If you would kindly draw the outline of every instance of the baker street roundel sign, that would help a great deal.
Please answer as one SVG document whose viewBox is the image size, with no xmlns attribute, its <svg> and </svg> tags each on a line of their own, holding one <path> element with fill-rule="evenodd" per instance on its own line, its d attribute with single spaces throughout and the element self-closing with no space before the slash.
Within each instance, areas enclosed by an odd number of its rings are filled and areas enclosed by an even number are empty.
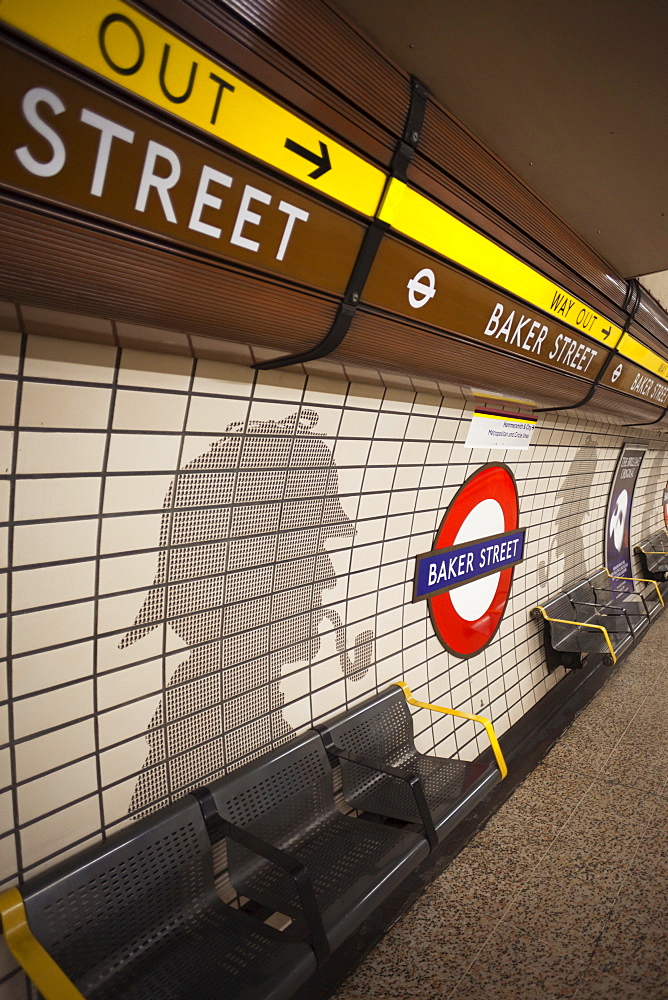
<svg viewBox="0 0 668 1000">
<path fill-rule="evenodd" d="M 524 556 L 525 530 L 518 527 L 519 512 L 517 487 L 511 469 L 501 464 L 483 466 L 467 479 L 450 504 L 436 535 L 432 551 L 417 557 L 413 601 L 427 600 L 433 625 L 438 637 L 448 651 L 461 658 L 474 656 L 491 641 L 499 626 L 507 604 L 515 566 Z"/>
</svg>

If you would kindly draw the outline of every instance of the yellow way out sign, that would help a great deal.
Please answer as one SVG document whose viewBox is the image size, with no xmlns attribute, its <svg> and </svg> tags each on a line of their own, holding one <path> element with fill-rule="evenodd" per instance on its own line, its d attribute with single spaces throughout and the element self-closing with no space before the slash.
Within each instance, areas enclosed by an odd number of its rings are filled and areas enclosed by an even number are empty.
<svg viewBox="0 0 668 1000">
<path fill-rule="evenodd" d="M 589 306 L 504 249 L 402 182 L 394 179 L 389 186 L 379 216 L 398 231 L 440 254 L 448 257 L 480 276 L 532 304 L 563 322 L 612 348 L 616 345 L 622 333 L 621 329 Z"/>
<path fill-rule="evenodd" d="M 0 19 L 43 44 L 187 122 L 277 168 L 367 216 L 375 215 L 386 180 L 383 172 L 241 80 L 223 66 L 121 0 L 85 0 L 81 4 L 68 0 L 0 0 Z"/>
</svg>

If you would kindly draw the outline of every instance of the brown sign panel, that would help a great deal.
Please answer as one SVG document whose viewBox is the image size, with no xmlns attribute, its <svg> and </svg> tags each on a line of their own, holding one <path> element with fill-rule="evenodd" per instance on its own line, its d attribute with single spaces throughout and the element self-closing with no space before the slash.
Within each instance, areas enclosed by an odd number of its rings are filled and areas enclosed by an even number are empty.
<svg viewBox="0 0 668 1000">
<path fill-rule="evenodd" d="M 386 238 L 381 245 L 363 292 L 363 302 L 409 317 L 414 321 L 463 335 L 493 348 L 593 381 L 596 377 L 609 353 L 603 345 L 555 321 L 442 262 L 393 238 Z"/>
<path fill-rule="evenodd" d="M 645 370 L 620 356 L 612 360 L 606 371 L 601 378 L 601 385 L 607 386 L 615 390 L 660 406 L 668 406 L 668 384 L 650 374 Z"/>
<path fill-rule="evenodd" d="M 260 268 L 333 293 L 343 294 L 364 236 L 364 227 L 312 198 L 241 163 L 237 159 L 158 123 L 154 118 L 4 41 L 0 41 L 3 82 L 0 103 L 5 139 L 0 152 L 0 183 L 8 188 L 215 255 Z"/>
</svg>

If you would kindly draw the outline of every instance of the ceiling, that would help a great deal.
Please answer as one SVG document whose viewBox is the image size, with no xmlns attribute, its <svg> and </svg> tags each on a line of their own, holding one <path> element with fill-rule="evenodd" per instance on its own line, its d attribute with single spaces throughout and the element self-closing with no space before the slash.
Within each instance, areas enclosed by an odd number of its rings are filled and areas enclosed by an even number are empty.
<svg viewBox="0 0 668 1000">
<path fill-rule="evenodd" d="M 668 270 L 668 1 L 659 0 L 421 0 L 333 0 L 397 63 L 423 81 L 435 96 L 541 196 L 625 278 Z"/>
</svg>

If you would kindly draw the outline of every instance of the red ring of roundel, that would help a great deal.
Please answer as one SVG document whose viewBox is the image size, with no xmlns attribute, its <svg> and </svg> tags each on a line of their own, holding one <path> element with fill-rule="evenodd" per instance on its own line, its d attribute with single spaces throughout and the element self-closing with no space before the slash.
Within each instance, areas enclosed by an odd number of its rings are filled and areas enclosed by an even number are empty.
<svg viewBox="0 0 668 1000">
<path fill-rule="evenodd" d="M 448 592 L 428 599 L 430 614 L 435 632 L 446 650 L 461 658 L 468 658 L 478 653 L 491 642 L 499 626 L 507 604 L 514 571 L 514 566 L 500 571 L 496 593 L 486 612 L 476 621 L 467 621 L 457 613 Z M 505 532 L 517 529 L 519 516 L 518 494 L 514 477 L 510 469 L 504 464 L 491 464 L 482 467 L 466 480 L 450 504 L 442 521 L 434 541 L 434 550 L 453 545 L 460 527 L 472 509 L 483 500 L 490 498 L 496 499 L 503 509 Z"/>
</svg>

